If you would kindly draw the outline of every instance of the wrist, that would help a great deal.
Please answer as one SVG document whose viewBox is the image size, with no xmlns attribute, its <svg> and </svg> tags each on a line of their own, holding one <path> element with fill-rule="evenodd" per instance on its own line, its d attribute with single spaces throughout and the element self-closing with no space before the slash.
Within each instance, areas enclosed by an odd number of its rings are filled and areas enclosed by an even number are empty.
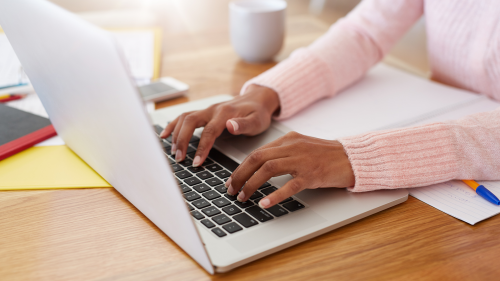
<svg viewBox="0 0 500 281">
<path fill-rule="evenodd" d="M 244 95 L 254 98 L 264 107 L 269 114 L 271 116 L 278 113 L 280 108 L 280 102 L 278 94 L 272 89 L 268 87 L 253 84 L 249 86 L 246 91 Z"/>
</svg>

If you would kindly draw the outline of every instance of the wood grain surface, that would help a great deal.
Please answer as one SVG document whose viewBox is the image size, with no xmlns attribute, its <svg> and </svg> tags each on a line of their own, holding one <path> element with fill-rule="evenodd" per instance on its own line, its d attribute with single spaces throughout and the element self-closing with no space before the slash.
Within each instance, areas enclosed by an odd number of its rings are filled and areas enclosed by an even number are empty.
<svg viewBox="0 0 500 281">
<path fill-rule="evenodd" d="M 496 257 L 500 247 L 497 240 L 500 235 L 500 217 L 493 217 L 474 226 L 469 225 L 443 213 L 411 197 L 404 203 L 334 231 L 223 274 L 209 275 L 132 205 L 112 188 L 96 189 L 19 191 L 0 191 L 0 280 L 309 280 L 495 280 L 500 270 L 500 263 Z M 248 64 L 240 60 L 229 45 L 227 20 L 227 0 L 199 0 L 141 1 L 137 0 L 83 1 L 58 0 L 54 2 L 72 11 L 85 15 L 121 11 L 130 17 L 129 10 L 152 14 L 154 25 L 164 28 L 162 76 L 172 76 L 191 85 L 187 97 L 156 104 L 161 107 L 218 94 L 237 94 L 243 83 L 273 66 L 276 62 L 257 65 Z M 327 30 L 328 26 L 354 6 L 353 0 L 328 0 L 321 12 L 311 13 L 308 9 L 309 1 L 289 1 L 286 44 L 276 61 L 284 59 L 295 49 L 309 44 Z M 139 23 L 139 16 L 129 18 L 125 22 L 130 26 Z M 427 65 L 424 61 L 412 65 L 424 73 Z M 425 50 L 419 54 L 425 61 Z M 408 62 L 415 62 L 414 54 Z"/>
</svg>

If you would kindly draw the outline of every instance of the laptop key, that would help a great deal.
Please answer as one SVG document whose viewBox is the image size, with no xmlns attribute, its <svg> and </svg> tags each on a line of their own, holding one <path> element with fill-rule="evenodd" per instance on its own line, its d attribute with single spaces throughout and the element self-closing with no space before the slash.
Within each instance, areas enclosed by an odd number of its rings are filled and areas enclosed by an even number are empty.
<svg viewBox="0 0 500 281">
<path fill-rule="evenodd" d="M 200 172 L 195 175 L 204 180 L 214 177 L 213 176 L 210 172 L 206 171 L 202 171 L 204 172 Z"/>
<path fill-rule="evenodd" d="M 201 182 L 198 178 L 192 177 L 190 178 L 188 178 L 183 181 L 188 184 L 190 186 L 191 186 L 201 183 Z"/>
<path fill-rule="evenodd" d="M 224 167 L 230 171 L 233 171 L 240 165 L 225 155 L 220 152 L 216 149 L 211 149 L 209 153 L 210 158 L 217 162 Z"/>
<path fill-rule="evenodd" d="M 183 167 L 178 164 L 175 164 L 171 166 L 173 171 L 175 172 L 173 173 L 183 170 Z"/>
<path fill-rule="evenodd" d="M 211 159 L 207 158 L 206 159 L 203 163 L 204 166 L 209 165 L 214 163 Z"/>
<path fill-rule="evenodd" d="M 213 188 L 218 191 L 218 192 L 222 194 L 226 194 L 227 193 L 227 189 L 224 185 L 220 185 Z"/>
<path fill-rule="evenodd" d="M 296 211 L 297 210 L 301 209 L 305 207 L 304 205 L 297 201 L 293 200 L 294 201 L 291 201 L 282 205 L 283 207 L 292 212 Z"/>
<path fill-rule="evenodd" d="M 186 154 L 188 154 L 195 153 L 196 151 L 196 149 L 190 146 L 188 146 L 188 148 L 186 150 Z"/>
<path fill-rule="evenodd" d="M 192 190 L 191 188 L 183 184 L 181 184 L 180 187 L 182 192 L 184 193 L 188 192 Z"/>
<path fill-rule="evenodd" d="M 224 179 L 230 176 L 231 174 L 230 172 L 223 170 L 222 171 L 216 172 L 215 175 L 220 178 L 223 179 Z"/>
<path fill-rule="evenodd" d="M 216 234 L 219 237 L 223 237 L 227 235 L 224 231 L 219 228 L 214 228 L 216 229 L 212 229 L 212 232 Z"/>
<path fill-rule="evenodd" d="M 206 170 L 202 167 L 189 167 L 187 168 L 190 172 L 194 173 L 196 173 Z"/>
<path fill-rule="evenodd" d="M 262 189 L 266 188 L 267 187 L 272 186 L 267 182 L 265 183 L 258 188 L 259 190 Z"/>
<path fill-rule="evenodd" d="M 258 222 L 247 214 L 246 213 L 243 213 L 233 216 L 233 220 L 234 219 L 239 223 L 245 227 L 248 228 L 258 224 Z"/>
<path fill-rule="evenodd" d="M 207 200 L 203 199 L 198 199 L 200 200 L 197 200 L 191 203 L 197 208 L 200 209 L 202 209 L 211 205 Z"/>
<path fill-rule="evenodd" d="M 208 228 L 216 227 L 215 226 L 215 224 L 210 221 L 211 220 L 206 219 L 199 221 Z"/>
<path fill-rule="evenodd" d="M 193 211 L 195 209 L 189 204 L 187 204 L 188 207 L 190 211 Z"/>
<path fill-rule="evenodd" d="M 273 217 L 268 213 L 264 210 L 257 206 L 253 206 L 246 209 L 244 210 L 256 219 L 261 222 L 264 222 L 273 219 Z"/>
<path fill-rule="evenodd" d="M 202 211 L 205 215 L 210 217 L 221 213 L 222 212 L 218 209 L 212 206 L 208 207 L 202 210 Z"/>
<path fill-rule="evenodd" d="M 266 196 L 277 190 L 278 189 L 272 186 L 267 188 L 266 188 L 262 190 L 261 189 L 261 193 L 265 195 Z"/>
<path fill-rule="evenodd" d="M 213 190 L 210 191 L 206 192 L 202 194 L 203 196 L 209 200 L 212 200 L 221 196 L 217 192 Z"/>
<path fill-rule="evenodd" d="M 224 214 L 219 214 L 221 215 L 217 215 L 211 219 L 219 225 L 221 225 L 232 221 L 229 217 Z"/>
<path fill-rule="evenodd" d="M 159 125 L 155 124 L 153 127 L 157 135 L 159 136 L 163 130 L 163 128 Z"/>
<path fill-rule="evenodd" d="M 258 192 L 260 191 L 255 191 L 250 197 L 249 199 L 253 200 L 263 197 L 262 193 Z"/>
<path fill-rule="evenodd" d="M 235 195 L 230 195 L 226 193 L 224 196 L 228 199 L 232 201 L 233 201 L 237 200 L 237 196 Z"/>
<path fill-rule="evenodd" d="M 214 186 L 215 186 L 219 185 L 223 183 L 222 181 L 216 178 L 212 178 L 205 180 L 206 183 L 213 187 Z"/>
<path fill-rule="evenodd" d="M 205 168 L 212 172 L 214 172 L 218 171 L 222 169 L 222 167 L 217 164 L 209 164 L 211 165 L 206 165 Z"/>
<path fill-rule="evenodd" d="M 191 145 L 196 148 L 198 148 L 199 142 L 200 141 L 196 141 L 194 142 L 190 142 L 190 146 Z"/>
<path fill-rule="evenodd" d="M 180 171 L 174 174 L 178 177 L 178 178 L 183 179 L 187 178 L 192 176 L 193 175 L 189 172 L 185 170 L 181 171 Z"/>
<path fill-rule="evenodd" d="M 227 232 L 231 233 L 231 234 L 241 230 L 244 228 L 242 228 L 237 224 L 233 222 L 231 223 L 229 223 L 223 226 L 223 227 Z"/>
<path fill-rule="evenodd" d="M 195 210 L 196 211 L 193 211 L 191 212 L 192 216 L 198 220 L 203 219 L 204 217 L 202 214 Z"/>
<path fill-rule="evenodd" d="M 180 164 L 185 167 L 189 167 L 192 166 L 192 160 L 190 159 L 187 159 L 187 158 L 182 161 L 177 164 Z"/>
<path fill-rule="evenodd" d="M 206 192 L 207 191 L 212 189 L 207 185 L 203 183 L 198 185 L 197 185 L 193 187 L 193 189 L 200 193 Z"/>
<path fill-rule="evenodd" d="M 171 165 L 175 164 L 175 161 L 171 160 L 172 159 L 167 158 L 169 162 L 170 166 Z"/>
<path fill-rule="evenodd" d="M 279 217 L 288 213 L 288 211 L 287 211 L 283 208 L 278 205 L 276 205 L 266 209 L 266 211 L 270 212 L 270 213 L 276 217 Z"/>
<path fill-rule="evenodd" d="M 193 135 L 190 140 L 189 142 L 191 143 L 195 142 L 199 142 L 200 139 L 196 136 Z"/>
<path fill-rule="evenodd" d="M 184 194 L 185 199 L 189 201 L 191 201 L 201 198 L 201 196 L 197 193 L 193 191 L 189 192 L 188 192 Z"/>
<path fill-rule="evenodd" d="M 231 215 L 231 216 L 236 214 L 241 213 L 241 209 L 240 209 L 237 207 L 233 205 L 228 205 L 230 206 L 227 206 L 221 209 L 226 213 L 226 214 Z"/>
<path fill-rule="evenodd" d="M 212 203 L 218 207 L 221 208 L 230 204 L 230 203 L 227 199 L 223 198 L 219 198 L 212 201 Z"/>
<path fill-rule="evenodd" d="M 294 199 L 291 197 L 288 198 L 280 202 L 279 204 L 283 204 L 291 201 Z"/>
<path fill-rule="evenodd" d="M 235 204 L 241 208 L 247 208 L 251 206 L 255 206 L 254 205 L 250 200 L 248 200 L 244 202 L 235 201 L 234 204 Z"/>
</svg>

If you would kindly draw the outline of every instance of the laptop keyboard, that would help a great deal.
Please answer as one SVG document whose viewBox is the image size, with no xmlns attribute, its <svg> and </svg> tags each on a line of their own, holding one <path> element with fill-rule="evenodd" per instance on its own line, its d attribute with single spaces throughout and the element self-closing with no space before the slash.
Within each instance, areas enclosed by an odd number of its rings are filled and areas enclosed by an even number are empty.
<svg viewBox="0 0 500 281">
<path fill-rule="evenodd" d="M 194 135 L 191 139 L 185 160 L 177 163 L 171 154 L 171 136 L 160 141 L 180 187 L 192 216 L 204 226 L 219 237 L 223 237 L 288 214 L 306 207 L 294 197 L 287 198 L 278 204 L 265 210 L 258 206 L 259 200 L 278 189 L 266 182 L 245 202 L 238 202 L 235 196 L 228 195 L 224 183 L 239 164 L 212 147 L 207 160 L 199 167 L 192 167 L 192 162 L 200 139 Z M 158 136 L 164 129 L 160 126 L 155 124 L 154 129 Z"/>
</svg>

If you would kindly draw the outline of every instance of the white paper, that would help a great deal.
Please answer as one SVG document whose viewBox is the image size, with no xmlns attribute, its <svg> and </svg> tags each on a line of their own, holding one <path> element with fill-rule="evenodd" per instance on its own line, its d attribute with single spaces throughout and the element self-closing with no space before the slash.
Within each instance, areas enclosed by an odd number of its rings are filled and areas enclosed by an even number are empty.
<svg viewBox="0 0 500 281">
<path fill-rule="evenodd" d="M 141 31 L 117 31 L 112 33 L 116 38 L 119 46 L 121 47 L 126 60 L 127 60 L 132 75 L 135 79 L 138 86 L 144 85 L 150 83 L 154 73 L 154 51 L 155 35 L 153 31 L 145 30 Z"/>
<path fill-rule="evenodd" d="M 6 35 L 4 33 L 0 33 L 0 88 L 10 87 L 30 83 L 26 75 L 23 70 L 22 66 L 8 40 Z"/>
<path fill-rule="evenodd" d="M 476 192 L 461 181 L 449 181 L 449 182 L 418 188 L 410 189 L 410 194 L 416 198 L 452 216 L 472 225 L 476 223 L 500 213 L 500 206 L 494 205 L 475 193 Z M 490 191 L 500 198 L 500 181 L 477 181 Z"/>
<path fill-rule="evenodd" d="M 414 123 L 424 118 L 430 118 L 453 109 L 465 106 L 482 97 L 463 90 L 445 86 L 407 73 L 385 65 L 379 64 L 367 73 L 363 79 L 334 97 L 321 100 L 290 118 L 281 122 L 289 128 L 302 134 L 325 139 L 335 139 L 372 131 L 401 127 L 410 121 Z"/>
</svg>

